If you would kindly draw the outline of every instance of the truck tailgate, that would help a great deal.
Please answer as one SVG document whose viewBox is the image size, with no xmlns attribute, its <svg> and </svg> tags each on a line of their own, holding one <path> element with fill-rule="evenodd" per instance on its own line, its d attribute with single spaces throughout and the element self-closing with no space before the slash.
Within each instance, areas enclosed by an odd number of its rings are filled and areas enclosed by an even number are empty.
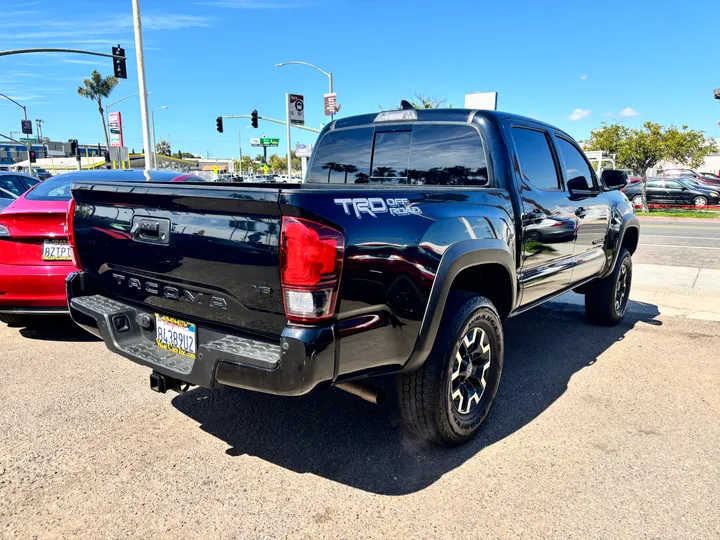
<svg viewBox="0 0 720 540">
<path fill-rule="evenodd" d="M 73 184 L 72 192 L 75 200 L 74 239 L 82 266 L 92 289 L 105 296 L 151 308 L 160 313 L 206 324 L 244 328 L 252 332 L 278 336 L 286 324 L 280 287 L 279 262 L 279 241 L 281 218 L 278 203 L 280 189 L 275 187 L 210 186 L 146 183 L 80 183 Z"/>
</svg>

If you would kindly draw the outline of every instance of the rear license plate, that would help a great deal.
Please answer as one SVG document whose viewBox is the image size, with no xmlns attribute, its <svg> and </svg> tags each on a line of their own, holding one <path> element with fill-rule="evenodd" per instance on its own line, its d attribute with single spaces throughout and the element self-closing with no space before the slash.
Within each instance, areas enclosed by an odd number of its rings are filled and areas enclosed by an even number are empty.
<svg viewBox="0 0 720 540">
<path fill-rule="evenodd" d="M 45 241 L 43 244 L 42 255 L 42 259 L 46 261 L 71 261 L 72 259 L 71 248 L 69 243 L 61 241 Z"/>
<path fill-rule="evenodd" d="M 159 347 L 190 358 L 194 360 L 196 351 L 197 341 L 197 334 L 195 325 L 172 317 L 156 314 L 156 342 Z"/>
</svg>

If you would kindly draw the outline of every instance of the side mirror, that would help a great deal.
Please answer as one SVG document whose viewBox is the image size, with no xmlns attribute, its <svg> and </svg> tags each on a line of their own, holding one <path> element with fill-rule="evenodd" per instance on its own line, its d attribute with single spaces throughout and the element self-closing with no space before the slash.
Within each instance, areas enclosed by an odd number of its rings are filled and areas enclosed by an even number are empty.
<svg viewBox="0 0 720 540">
<path fill-rule="evenodd" d="M 619 170 L 613 170 L 609 169 L 602 172 L 601 179 L 606 188 L 610 190 L 616 190 L 624 188 L 627 185 L 628 181 L 627 173 L 623 171 Z"/>
</svg>

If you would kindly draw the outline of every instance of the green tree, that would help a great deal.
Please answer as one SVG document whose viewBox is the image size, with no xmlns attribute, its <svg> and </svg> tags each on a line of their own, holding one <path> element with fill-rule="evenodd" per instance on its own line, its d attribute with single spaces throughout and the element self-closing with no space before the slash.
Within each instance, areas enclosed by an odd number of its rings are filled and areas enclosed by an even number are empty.
<svg viewBox="0 0 720 540">
<path fill-rule="evenodd" d="M 704 132 L 697 130 L 691 130 L 684 124 L 681 129 L 671 126 L 667 128 L 665 137 L 666 141 L 666 157 L 670 160 L 692 168 L 698 168 L 702 166 L 706 157 L 719 151 L 715 140 L 705 138 Z"/>
<path fill-rule="evenodd" d="M 642 128 L 631 129 L 617 124 L 609 125 L 603 123 L 601 128 L 594 130 L 586 147 L 587 150 L 605 150 L 612 154 L 616 154 L 617 167 L 630 169 L 643 178 L 642 187 L 643 211 L 647 211 L 646 192 L 647 170 L 655 167 L 662 161 L 670 161 L 693 167 L 699 167 L 707 156 L 717 151 L 717 146 L 714 140 L 706 139 L 702 131 L 690 130 L 686 125 L 679 129 L 673 125 L 667 127 L 651 122 L 645 122 Z"/>
<path fill-rule="evenodd" d="M 90 77 L 83 80 L 83 85 L 76 88 L 79 95 L 97 102 L 103 128 L 103 132 L 106 140 L 106 148 L 110 149 L 110 143 L 104 116 L 104 110 L 102 106 L 102 100 L 109 97 L 113 90 L 118 84 L 118 79 L 113 76 L 103 77 L 97 70 L 93 70 Z"/>
<path fill-rule="evenodd" d="M 169 156 L 171 155 L 171 151 L 170 144 L 166 141 L 162 140 L 156 144 L 156 153 L 160 155 Z"/>
<path fill-rule="evenodd" d="M 427 95 L 420 92 L 416 92 L 411 96 L 407 100 L 415 109 L 431 109 L 449 107 L 447 108 L 452 108 L 453 104 L 447 105 L 447 99 Z M 383 107 L 382 105 L 378 105 L 380 110 L 396 110 L 398 107 Z"/>
<path fill-rule="evenodd" d="M 446 106 L 447 99 L 426 95 L 419 92 L 415 92 L 408 101 L 417 109 L 431 109 L 448 107 L 452 109 L 452 105 Z"/>
<path fill-rule="evenodd" d="M 278 156 L 277 154 L 272 154 L 268 160 L 268 165 L 273 169 L 275 174 L 279 174 L 283 172 L 283 171 L 287 171 L 287 158 Z"/>
</svg>

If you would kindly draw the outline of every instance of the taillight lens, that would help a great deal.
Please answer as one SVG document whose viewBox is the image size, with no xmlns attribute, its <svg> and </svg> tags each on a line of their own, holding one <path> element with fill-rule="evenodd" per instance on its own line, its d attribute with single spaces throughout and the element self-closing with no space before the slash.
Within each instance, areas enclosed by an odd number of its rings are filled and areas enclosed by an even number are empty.
<svg viewBox="0 0 720 540">
<path fill-rule="evenodd" d="M 318 223 L 300 218 L 284 217 L 282 221 L 280 253 L 280 264 L 281 282 L 286 315 L 288 320 L 296 322 L 312 322 L 329 318 L 333 316 L 338 294 L 338 289 L 343 262 L 344 246 L 344 236 L 339 231 Z"/>
<path fill-rule="evenodd" d="M 82 267 L 76 245 L 75 241 L 74 232 L 75 201 L 75 200 L 71 198 L 66 217 L 66 224 L 68 241 L 71 247 L 72 264 L 80 270 Z"/>
</svg>

